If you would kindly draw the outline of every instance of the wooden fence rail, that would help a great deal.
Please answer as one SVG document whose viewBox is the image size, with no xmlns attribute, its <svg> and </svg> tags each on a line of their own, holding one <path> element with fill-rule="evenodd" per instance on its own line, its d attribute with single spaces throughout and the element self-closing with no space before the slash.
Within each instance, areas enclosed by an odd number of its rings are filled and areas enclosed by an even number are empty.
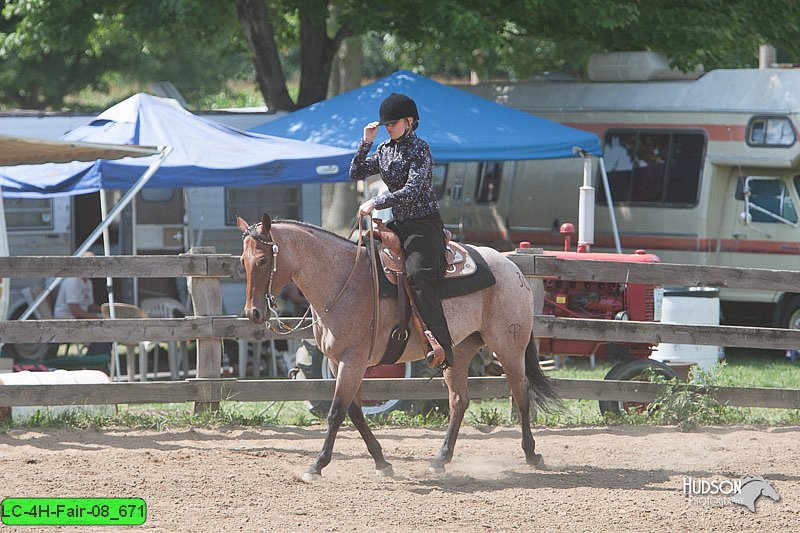
<svg viewBox="0 0 800 533">
<path fill-rule="evenodd" d="M 545 276 L 568 280 L 586 280 L 642 283 L 659 285 L 698 286 L 782 291 L 800 293 L 800 271 L 659 263 L 626 263 L 583 260 L 577 261 L 532 254 L 509 254 L 508 256 L 526 276 Z M 102 257 L 28 256 L 0 257 L 0 277 L 19 278 L 62 277 L 87 277 L 91 278 L 118 277 L 179 277 L 202 276 L 226 278 L 242 278 L 244 274 L 237 256 L 226 254 L 183 254 L 176 256 L 122 256 Z"/>
<path fill-rule="evenodd" d="M 246 402 L 263 401 L 319 401 L 332 399 L 335 380 L 248 380 L 226 379 L 190 379 L 182 382 L 115 383 L 75 385 L 20 385 L 0 386 L 0 406 L 129 404 L 238 401 Z M 573 399 L 647 402 L 654 401 L 663 384 L 630 381 L 553 379 L 554 388 L 562 399 Z M 405 399 L 447 399 L 447 390 L 443 378 L 420 378 L 400 379 L 364 379 L 363 394 L 365 401 L 386 400 L 401 397 Z M 741 387 L 718 387 L 710 393 L 721 404 L 736 407 L 752 407 L 800 409 L 800 389 L 745 388 Z M 471 398 L 499 398 L 511 396 L 504 377 L 469 378 L 469 393 Z M 697 390 L 696 386 L 684 385 Z"/>
<path fill-rule="evenodd" d="M 246 319 L 229 316 L 207 316 L 176 319 L 54 320 L 0 321 L 0 338 L 9 343 L 31 342 L 40 343 L 93 342 L 111 342 L 123 338 L 132 341 L 186 341 L 196 339 L 236 339 L 263 341 L 290 338 L 312 338 L 311 328 L 286 335 L 273 332 L 263 325 L 254 325 Z M 689 325 L 646 322 L 561 318 L 545 315 L 536 315 L 533 334 L 540 337 L 617 342 L 631 342 L 657 344 L 664 342 L 672 343 L 771 349 L 792 349 L 800 346 L 800 330 L 730 326 Z M 286 319 L 288 325 L 297 324 L 297 319 Z M 305 325 L 311 322 L 306 318 Z"/>
<path fill-rule="evenodd" d="M 238 256 L 197 251 L 179 256 L 47 257 L 26 256 L 0 257 L 0 277 L 188 277 L 197 316 L 180 319 L 112 320 L 40 320 L 0 322 L 0 340 L 12 343 L 57 343 L 83 341 L 198 340 L 198 377 L 202 379 L 175 382 L 63 385 L 0 386 L 0 406 L 39 405 L 66 405 L 177 402 L 320 400 L 332 398 L 334 382 L 326 380 L 284 381 L 244 381 L 219 379 L 220 339 L 271 340 L 285 337 L 241 318 L 220 316 L 219 278 L 241 278 L 243 274 Z M 560 260 L 533 254 L 513 254 L 509 256 L 527 277 L 549 276 L 567 280 L 589 280 L 754 289 L 772 289 L 800 293 L 800 275 L 793 271 L 683 265 Z M 640 322 L 573 319 L 538 316 L 535 323 L 536 336 L 621 342 L 697 344 L 776 349 L 800 347 L 800 331 L 769 328 L 682 325 Z M 554 380 L 561 397 L 644 402 L 653 400 L 660 386 L 656 384 L 599 380 Z M 447 397 L 442 379 L 365 380 L 364 399 L 443 399 Z M 733 406 L 800 408 L 800 389 L 719 388 L 714 393 L 718 401 Z M 470 394 L 474 399 L 509 396 L 504 378 L 470 378 Z M 310 329 L 287 336 L 294 339 L 311 337 Z"/>
</svg>

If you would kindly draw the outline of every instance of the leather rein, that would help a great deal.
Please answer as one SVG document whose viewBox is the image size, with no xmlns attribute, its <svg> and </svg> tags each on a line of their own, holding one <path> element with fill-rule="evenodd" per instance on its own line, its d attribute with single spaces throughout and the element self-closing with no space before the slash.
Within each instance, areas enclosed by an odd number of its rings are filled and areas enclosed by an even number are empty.
<svg viewBox="0 0 800 533">
<path fill-rule="evenodd" d="M 363 241 L 363 232 L 359 231 L 356 255 L 353 266 L 345 282 L 332 302 L 309 325 L 300 326 L 311 310 L 310 304 L 303 316 L 294 327 L 289 326 L 283 322 L 277 312 L 275 298 L 272 292 L 274 277 L 277 270 L 277 261 L 279 250 L 278 245 L 272 240 L 271 231 L 265 236 L 259 229 L 262 223 L 258 222 L 250 225 L 242 235 L 242 242 L 249 236 L 259 245 L 263 245 L 272 251 L 272 260 L 266 296 L 267 306 L 274 318 L 280 329 L 274 327 L 271 319 L 267 322 L 267 326 L 272 332 L 282 335 L 288 335 L 294 332 L 304 330 L 312 327 L 331 311 L 343 294 L 351 282 L 358 264 Z M 377 258 L 375 252 L 375 244 L 372 231 L 370 231 L 371 263 L 370 273 L 373 281 L 373 318 L 370 323 L 371 334 L 371 341 L 368 356 L 369 360 L 377 340 L 378 325 L 380 308 L 377 269 Z M 348 240 L 359 227 L 361 219 L 359 215 L 349 234 Z M 374 229 L 372 218 L 370 216 L 370 230 Z"/>
</svg>

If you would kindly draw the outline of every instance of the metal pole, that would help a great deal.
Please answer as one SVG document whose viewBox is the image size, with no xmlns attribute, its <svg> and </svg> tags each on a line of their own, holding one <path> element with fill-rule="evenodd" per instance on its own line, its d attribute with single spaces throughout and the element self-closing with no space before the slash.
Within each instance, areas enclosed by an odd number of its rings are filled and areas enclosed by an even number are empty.
<svg viewBox="0 0 800 533">
<path fill-rule="evenodd" d="M 80 256 L 91 247 L 100 235 L 129 203 L 144 186 L 159 168 L 165 159 L 172 151 L 171 147 L 167 146 L 162 148 L 159 155 L 148 168 L 131 189 L 129 189 L 119 202 L 112 210 L 107 218 L 97 227 L 93 231 L 74 253 L 73 256 Z M 58 277 L 52 280 L 28 308 L 20 317 L 19 320 L 26 320 L 34 311 L 60 283 L 63 278 Z"/>
<path fill-rule="evenodd" d="M 612 229 L 617 253 L 621 254 L 622 250 L 619 236 L 619 232 L 612 198 L 606 169 L 603 157 L 599 157 L 599 161 L 601 173 L 601 177 L 603 180 L 605 194 L 611 220 Z"/>
<path fill-rule="evenodd" d="M 132 237 L 131 241 L 132 247 L 132 255 L 138 255 L 137 234 L 137 218 L 136 214 L 137 208 L 137 203 L 135 195 L 131 202 L 131 225 Z M 132 280 L 133 292 L 133 302 L 135 306 L 139 306 L 138 289 L 138 278 L 134 277 Z"/>
<path fill-rule="evenodd" d="M 106 277 L 107 299 L 109 306 L 109 318 L 115 319 L 114 293 L 113 290 L 113 281 L 111 277 Z M 110 376 L 112 381 L 119 381 L 120 365 L 116 342 L 112 344 L 112 357 L 114 357 Z M 107 191 L 100 189 L 100 204 L 102 221 L 105 221 L 108 217 Z M 111 254 L 110 245 L 110 237 L 107 225 L 103 230 L 104 255 L 108 258 Z"/>
</svg>

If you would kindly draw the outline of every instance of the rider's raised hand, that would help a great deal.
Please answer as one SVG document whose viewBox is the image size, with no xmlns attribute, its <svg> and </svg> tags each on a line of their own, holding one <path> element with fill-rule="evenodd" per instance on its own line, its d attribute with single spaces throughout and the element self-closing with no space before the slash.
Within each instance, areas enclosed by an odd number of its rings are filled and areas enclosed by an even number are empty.
<svg viewBox="0 0 800 533">
<path fill-rule="evenodd" d="M 375 206 L 375 199 L 370 199 L 362 204 L 359 209 L 359 214 L 363 216 L 368 215 L 374 210 Z"/>
<path fill-rule="evenodd" d="M 373 142 L 377 135 L 379 124 L 378 120 L 370 123 L 364 128 L 363 133 L 363 139 L 367 142 Z"/>
</svg>

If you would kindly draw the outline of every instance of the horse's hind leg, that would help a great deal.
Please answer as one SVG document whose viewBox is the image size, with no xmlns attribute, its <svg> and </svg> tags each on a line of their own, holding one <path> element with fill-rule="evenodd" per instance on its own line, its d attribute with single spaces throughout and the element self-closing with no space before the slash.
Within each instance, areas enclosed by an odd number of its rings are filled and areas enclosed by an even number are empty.
<svg viewBox="0 0 800 533">
<path fill-rule="evenodd" d="M 510 357 L 503 357 L 504 353 L 495 351 L 502 365 L 515 404 L 519 410 L 521 420 L 522 438 L 522 445 L 526 458 L 526 463 L 530 465 L 541 466 L 542 455 L 535 453 L 535 441 L 532 435 L 530 424 L 530 402 L 528 384 L 525 372 L 525 362 L 522 353 L 518 356 Z M 520 351 L 524 352 L 524 346 Z"/>
<path fill-rule="evenodd" d="M 327 418 L 328 426 L 323 446 L 316 460 L 309 468 L 303 477 L 304 481 L 313 481 L 319 477 L 323 468 L 329 464 L 331 460 L 333 447 L 338 431 L 360 387 L 366 368 L 366 364 L 346 364 L 342 363 L 339 368 L 333 401 Z"/>
<path fill-rule="evenodd" d="M 449 393 L 449 422 L 446 434 L 440 450 L 430 465 L 430 471 L 436 473 L 443 473 L 445 465 L 449 463 L 452 459 L 457 438 L 464 415 L 469 404 L 467 381 L 469 366 L 477 350 L 481 347 L 483 343 L 479 335 L 475 334 L 454 348 L 454 365 L 444 370 L 444 377 Z"/>
<path fill-rule="evenodd" d="M 374 458 L 376 471 L 379 475 L 384 476 L 391 477 L 393 473 L 392 465 L 385 460 L 382 452 L 382 448 L 369 427 L 366 421 L 361 408 L 361 387 L 360 387 L 355 399 L 351 404 L 348 413 L 350 418 L 362 437 L 370 454 Z"/>
</svg>

